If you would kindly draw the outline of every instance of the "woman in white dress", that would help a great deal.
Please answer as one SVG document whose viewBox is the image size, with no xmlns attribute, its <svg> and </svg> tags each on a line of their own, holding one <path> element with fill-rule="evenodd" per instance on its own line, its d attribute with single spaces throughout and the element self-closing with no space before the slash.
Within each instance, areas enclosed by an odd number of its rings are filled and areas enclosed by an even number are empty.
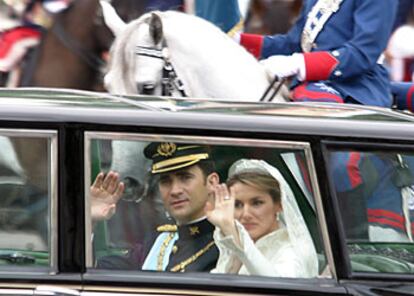
<svg viewBox="0 0 414 296">
<path fill-rule="evenodd" d="M 284 277 L 298 277 L 303 278 L 316 277 L 318 273 L 318 262 L 316 252 L 311 238 L 290 187 L 276 168 L 261 160 L 247 159 L 241 159 L 233 164 L 230 169 L 227 184 L 220 184 L 215 191 L 215 204 L 208 203 L 206 207 L 207 216 L 210 222 L 216 226 L 214 238 L 220 253 L 217 265 L 212 272 Z"/>
</svg>

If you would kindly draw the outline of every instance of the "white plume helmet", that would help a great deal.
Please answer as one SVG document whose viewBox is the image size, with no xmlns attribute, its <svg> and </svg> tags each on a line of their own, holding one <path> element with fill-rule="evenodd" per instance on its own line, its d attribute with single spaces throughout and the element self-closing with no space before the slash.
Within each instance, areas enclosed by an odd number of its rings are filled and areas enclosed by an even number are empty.
<svg viewBox="0 0 414 296">
<path fill-rule="evenodd" d="M 103 16 L 106 25 L 108 26 L 115 36 L 117 36 L 125 29 L 126 25 L 126 24 L 119 16 L 114 8 L 110 3 L 108 0 L 100 0 L 100 4 L 102 8 Z"/>
</svg>

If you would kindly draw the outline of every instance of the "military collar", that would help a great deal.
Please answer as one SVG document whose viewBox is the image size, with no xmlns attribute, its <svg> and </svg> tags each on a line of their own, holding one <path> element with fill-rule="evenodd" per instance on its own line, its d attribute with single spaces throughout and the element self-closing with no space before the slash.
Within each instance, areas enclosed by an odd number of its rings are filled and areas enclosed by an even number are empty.
<svg viewBox="0 0 414 296">
<path fill-rule="evenodd" d="M 207 218 L 202 219 L 202 220 L 188 224 L 184 225 L 179 225 L 178 228 L 179 238 L 182 239 L 193 239 L 199 236 L 205 235 L 205 234 L 209 233 L 213 233 L 215 228 L 207 219 Z"/>
</svg>

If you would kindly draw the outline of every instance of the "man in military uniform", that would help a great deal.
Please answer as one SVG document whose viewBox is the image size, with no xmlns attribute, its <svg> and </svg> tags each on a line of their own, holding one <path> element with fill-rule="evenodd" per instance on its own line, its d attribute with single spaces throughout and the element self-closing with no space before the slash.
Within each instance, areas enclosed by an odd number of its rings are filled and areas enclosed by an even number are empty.
<svg viewBox="0 0 414 296">
<path fill-rule="evenodd" d="M 393 28 L 398 2 L 394 0 L 306 0 L 303 4 L 301 14 L 292 29 L 286 35 L 264 36 L 249 34 L 240 34 L 237 41 L 258 58 L 263 59 L 262 63 L 271 76 L 286 77 L 294 77 L 292 84 L 292 100 L 297 101 L 329 102 L 338 103 L 353 103 L 386 107 L 392 107 L 392 93 L 399 108 L 414 110 L 414 86 L 410 84 L 391 87 L 388 74 L 382 63 L 383 59 L 382 54 L 386 47 Z M 379 216 L 377 212 L 383 213 L 398 205 L 390 196 L 386 199 L 382 199 L 383 203 L 376 202 L 381 198 L 370 199 L 368 205 L 360 204 L 358 206 L 369 207 L 371 215 L 362 222 L 353 218 L 348 220 L 354 223 L 349 227 L 351 235 L 359 238 L 368 236 L 368 219 L 371 224 L 386 220 Z M 333 174 L 335 179 L 343 187 L 346 183 L 343 175 L 359 161 L 361 154 L 356 152 L 332 155 L 330 163 L 342 173 Z M 378 166 L 372 169 L 379 169 L 381 184 L 388 184 L 397 193 L 397 188 L 386 179 L 385 169 Z M 354 207 L 358 202 L 365 203 L 365 200 L 357 199 L 362 193 L 358 191 L 356 197 L 344 199 L 347 203 L 341 206 Z M 355 190 L 365 181 L 354 176 L 350 176 Z M 398 215 L 401 220 L 401 214 L 393 208 Z M 374 219 L 373 212 L 377 215 Z"/>
<path fill-rule="evenodd" d="M 387 153 L 334 152 L 336 158 L 346 158 L 341 161 L 330 162 L 330 167 L 335 183 L 335 188 L 342 211 L 343 218 L 347 239 L 396 242 L 404 242 L 413 241 L 414 233 L 414 157 L 410 155 Z M 343 166 L 345 162 L 349 166 Z"/>
<path fill-rule="evenodd" d="M 174 272 L 195 271 L 209 271 L 215 267 L 218 256 L 218 250 L 214 243 L 213 236 L 214 227 L 206 218 L 204 209 L 207 201 L 212 196 L 214 188 L 219 182 L 219 177 L 215 170 L 214 163 L 210 155 L 210 150 L 208 146 L 167 142 L 163 143 L 154 142 L 148 145 L 144 151 L 145 156 L 152 160 L 151 173 L 158 177 L 159 190 L 166 210 L 174 220 L 176 224 L 159 226 L 157 230 L 159 234 L 148 253 L 142 246 L 130 253 L 129 258 L 103 258 L 97 267 L 112 268 L 131 268 L 147 270 L 170 271 Z M 108 219 L 114 212 L 116 204 L 121 196 L 125 186 L 118 181 L 117 173 L 111 172 L 104 176 L 100 173 L 91 188 L 92 208 L 92 220 Z M 99 192 L 108 192 L 110 196 L 103 199 L 97 198 Z M 106 205 L 98 208 L 97 201 L 106 200 Z"/>
<path fill-rule="evenodd" d="M 296 78 L 292 84 L 292 100 L 297 101 L 310 101 L 348 103 L 355 103 L 387 107 L 391 107 L 392 101 L 388 74 L 382 63 L 382 54 L 387 44 L 392 29 L 397 7 L 398 1 L 392 0 L 305 0 L 303 5 L 301 13 L 297 21 L 288 33 L 284 35 L 264 36 L 249 34 L 241 34 L 238 41 L 258 58 L 264 59 L 262 63 L 271 76 L 288 77 L 292 76 Z"/>
</svg>

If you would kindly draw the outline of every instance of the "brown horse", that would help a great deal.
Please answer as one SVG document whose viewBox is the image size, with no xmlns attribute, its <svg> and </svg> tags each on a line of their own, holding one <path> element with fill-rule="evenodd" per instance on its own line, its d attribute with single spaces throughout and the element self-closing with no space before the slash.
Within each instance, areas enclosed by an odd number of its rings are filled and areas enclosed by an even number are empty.
<svg viewBox="0 0 414 296">
<path fill-rule="evenodd" d="M 272 0 L 252 0 L 250 6 L 246 19 L 245 26 L 245 31 L 249 33 L 262 34 L 268 35 L 285 33 L 290 29 L 299 13 L 302 6 L 302 0 L 284 0 L 280 1 Z"/>
<path fill-rule="evenodd" d="M 90 90 L 102 90 L 102 85 L 100 80 L 102 68 L 105 64 L 103 56 L 109 49 L 114 37 L 104 23 L 101 8 L 98 0 L 75 0 L 68 9 L 54 16 L 51 28 L 45 32 L 40 45 L 33 53 L 23 72 L 21 86 L 63 87 Z M 112 4 L 123 19 L 127 21 L 134 19 L 141 15 L 145 9 L 143 1 L 129 0 L 112 0 Z"/>
</svg>

